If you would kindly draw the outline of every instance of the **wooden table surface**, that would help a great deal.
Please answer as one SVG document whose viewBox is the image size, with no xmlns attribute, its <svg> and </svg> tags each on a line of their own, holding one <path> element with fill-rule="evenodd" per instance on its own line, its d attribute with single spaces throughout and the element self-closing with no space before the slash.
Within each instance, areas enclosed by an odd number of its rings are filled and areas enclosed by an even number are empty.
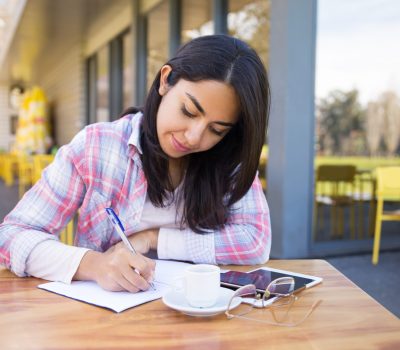
<svg viewBox="0 0 400 350">
<path fill-rule="evenodd" d="M 0 349 L 186 349 L 204 349 L 208 350 L 221 349 L 296 349 L 400 349 L 400 320 L 354 284 L 324 260 L 279 260 L 268 262 L 267 266 L 324 277 L 323 283 L 303 292 L 299 301 L 295 303 L 294 310 L 321 298 L 322 302 L 304 323 L 294 328 L 272 326 L 241 319 L 227 320 L 224 314 L 208 318 L 199 318 L 187 316 L 170 309 L 159 300 L 142 305 L 118 314 L 111 311 L 73 300 L 36 288 L 43 281 L 35 278 L 18 278 L 8 271 L 0 268 Z M 245 271 L 255 267 L 233 267 Z"/>
</svg>

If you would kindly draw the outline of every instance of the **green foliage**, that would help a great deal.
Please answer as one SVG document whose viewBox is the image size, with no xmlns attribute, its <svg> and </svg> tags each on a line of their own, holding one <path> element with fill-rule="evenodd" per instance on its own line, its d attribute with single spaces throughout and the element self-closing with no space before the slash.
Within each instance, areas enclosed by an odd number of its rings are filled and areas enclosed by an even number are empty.
<svg viewBox="0 0 400 350">
<path fill-rule="evenodd" d="M 243 7 L 237 8 L 236 7 L 240 2 L 232 4 L 233 10 L 229 13 L 228 22 L 228 29 L 229 35 L 234 36 L 248 43 L 251 47 L 255 49 L 266 67 L 268 66 L 269 50 L 269 41 L 265 39 L 269 37 L 270 25 L 270 1 L 260 0 L 247 3 L 245 1 Z"/>
<path fill-rule="evenodd" d="M 347 92 L 336 90 L 330 93 L 327 97 L 320 100 L 317 106 L 318 137 L 319 152 L 323 153 L 343 155 L 351 153 L 362 154 L 365 147 L 364 124 L 365 114 L 364 110 L 358 101 L 358 90 L 352 90 Z"/>
</svg>

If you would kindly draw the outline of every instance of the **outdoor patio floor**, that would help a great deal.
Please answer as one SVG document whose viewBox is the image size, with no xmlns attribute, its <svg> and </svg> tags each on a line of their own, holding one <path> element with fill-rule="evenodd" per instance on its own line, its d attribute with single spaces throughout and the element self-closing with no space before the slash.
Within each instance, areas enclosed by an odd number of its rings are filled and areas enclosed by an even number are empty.
<svg viewBox="0 0 400 350">
<path fill-rule="evenodd" d="M 326 258 L 326 260 L 362 289 L 395 315 L 400 318 L 400 251 L 383 252 L 380 253 L 378 265 L 374 266 L 371 262 L 371 254 L 356 255 L 350 256 L 345 256 Z"/>
<path fill-rule="evenodd" d="M 371 262 L 371 254 L 356 255 L 325 258 L 326 260 L 345 275 L 357 285 L 380 303 L 398 317 L 400 317 L 400 250 L 398 251 L 381 252 L 378 266 L 373 266 Z M 18 200 L 18 186 L 6 187 L 2 181 L 0 181 L 0 220 L 2 221 L 7 213 L 15 206 Z"/>
</svg>

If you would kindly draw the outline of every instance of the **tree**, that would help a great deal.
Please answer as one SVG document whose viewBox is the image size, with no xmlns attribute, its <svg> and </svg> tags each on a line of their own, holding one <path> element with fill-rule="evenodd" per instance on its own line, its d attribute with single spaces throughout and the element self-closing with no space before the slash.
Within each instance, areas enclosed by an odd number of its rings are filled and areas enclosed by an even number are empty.
<svg viewBox="0 0 400 350">
<path fill-rule="evenodd" d="M 317 105 L 317 121 L 319 125 L 318 130 L 319 130 L 318 141 L 321 153 L 328 153 L 341 155 L 360 154 L 364 152 L 365 137 L 364 132 L 364 118 L 365 113 L 362 107 L 358 101 L 358 90 L 353 90 L 346 92 L 338 90 L 334 90 L 328 94 L 326 98 L 321 99 Z"/>
<path fill-rule="evenodd" d="M 384 140 L 387 150 L 388 156 L 394 156 L 399 145 L 400 137 L 400 101 L 398 97 L 395 92 L 391 91 L 387 91 L 381 95 L 382 104 L 384 109 L 385 114 L 384 135 Z"/>
<path fill-rule="evenodd" d="M 370 154 L 375 156 L 379 154 L 379 151 L 384 151 L 389 156 L 394 156 L 399 145 L 400 141 L 400 100 L 394 91 L 387 91 L 383 93 L 374 101 L 369 102 L 366 117 L 366 135 Z"/>
<path fill-rule="evenodd" d="M 228 15 L 228 19 L 229 35 L 234 36 L 246 42 L 257 51 L 263 62 L 266 67 L 268 66 L 269 54 L 269 41 L 270 19 L 270 1 L 262 0 L 257 0 L 249 3 L 239 9 L 234 8 Z M 234 7 L 235 3 L 233 2 L 232 6 Z"/>
<path fill-rule="evenodd" d="M 369 150 L 371 156 L 377 156 L 382 136 L 382 128 L 384 120 L 384 113 L 383 109 L 379 103 L 375 102 L 369 102 L 367 107 L 365 128 L 366 130 L 366 138 Z"/>
</svg>

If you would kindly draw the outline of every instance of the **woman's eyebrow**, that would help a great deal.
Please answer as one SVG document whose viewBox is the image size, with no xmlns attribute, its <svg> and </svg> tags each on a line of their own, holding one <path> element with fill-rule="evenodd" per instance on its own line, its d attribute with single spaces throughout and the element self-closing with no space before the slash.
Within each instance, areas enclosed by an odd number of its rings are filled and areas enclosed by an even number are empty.
<svg viewBox="0 0 400 350">
<path fill-rule="evenodd" d="M 232 127 L 236 124 L 227 122 L 220 121 L 216 121 L 213 123 L 218 124 L 219 124 L 223 126 Z"/>
<path fill-rule="evenodd" d="M 204 110 L 197 99 L 192 95 L 187 92 L 184 93 L 190 98 L 190 99 L 196 107 L 200 112 L 201 114 L 205 115 L 205 111 Z M 213 123 L 219 124 L 223 126 L 233 127 L 236 124 L 227 122 L 220 121 L 216 121 Z"/>
<path fill-rule="evenodd" d="M 190 98 L 190 99 L 196 107 L 200 112 L 201 114 L 205 115 L 205 111 L 204 110 L 197 99 L 193 96 L 187 92 L 184 93 Z"/>
</svg>

